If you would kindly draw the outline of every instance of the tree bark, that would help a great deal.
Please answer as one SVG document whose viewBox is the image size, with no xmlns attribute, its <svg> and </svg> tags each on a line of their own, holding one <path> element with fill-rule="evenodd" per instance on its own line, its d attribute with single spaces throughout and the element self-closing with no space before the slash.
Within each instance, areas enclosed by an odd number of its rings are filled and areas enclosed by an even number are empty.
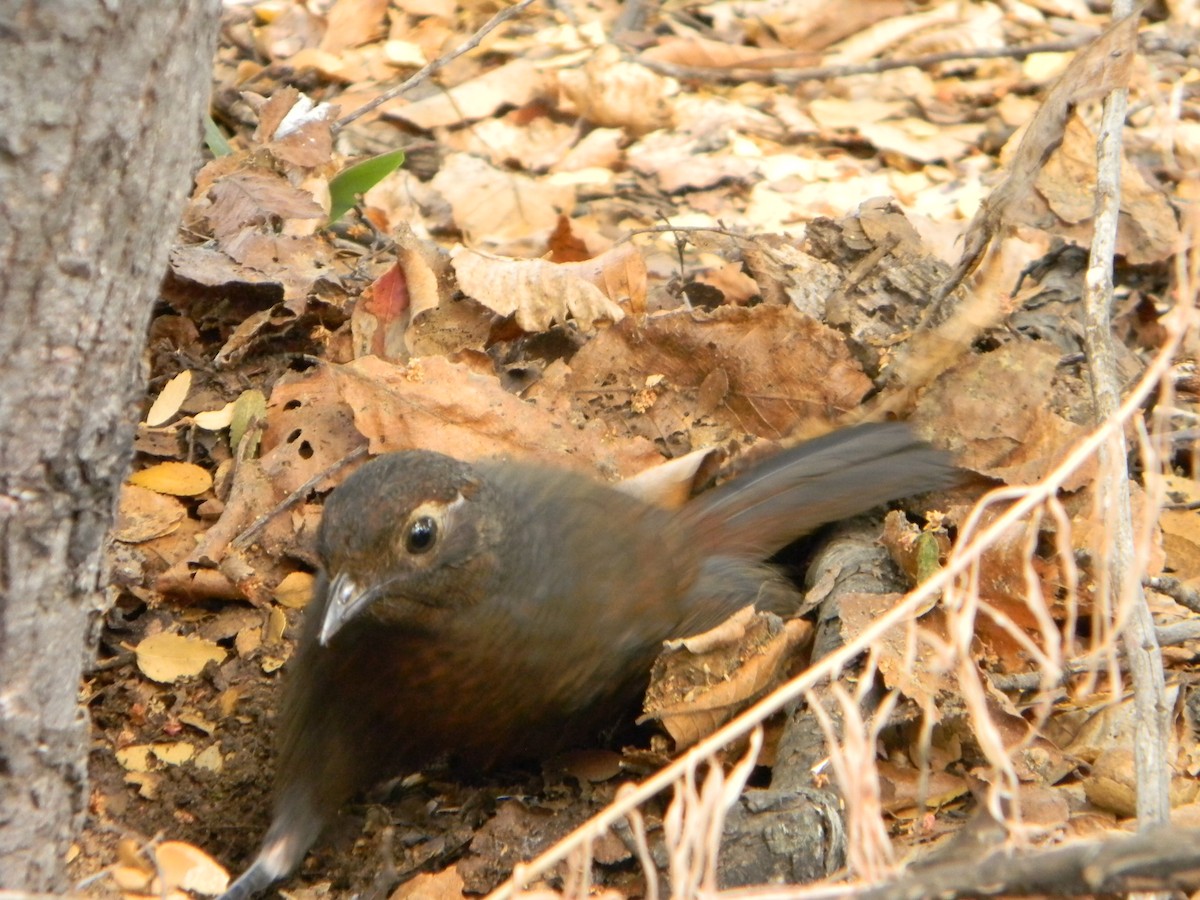
<svg viewBox="0 0 1200 900">
<path fill-rule="evenodd" d="M 84 2 L 65 0 L 0 0 L 0 297 L 0 811 L 0 885 L 33 890 L 62 889 L 67 849 L 88 805 L 86 717 L 78 699 L 80 680 L 104 598 L 103 544 L 129 460 L 142 386 L 141 361 L 147 323 L 196 158 L 216 36 L 219 0 Z"/>
</svg>

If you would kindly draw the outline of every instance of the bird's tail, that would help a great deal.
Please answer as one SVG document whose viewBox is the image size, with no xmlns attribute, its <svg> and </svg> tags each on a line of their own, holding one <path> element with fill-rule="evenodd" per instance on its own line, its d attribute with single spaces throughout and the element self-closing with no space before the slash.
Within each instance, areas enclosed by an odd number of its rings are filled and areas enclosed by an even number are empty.
<svg viewBox="0 0 1200 900">
<path fill-rule="evenodd" d="M 893 500 L 951 485 L 962 476 L 949 455 L 916 437 L 908 426 L 898 423 L 860 425 L 842 429 L 780 453 L 721 486 L 698 496 L 682 509 L 705 553 L 747 559 L 763 559 L 822 525 L 854 516 Z"/>
</svg>

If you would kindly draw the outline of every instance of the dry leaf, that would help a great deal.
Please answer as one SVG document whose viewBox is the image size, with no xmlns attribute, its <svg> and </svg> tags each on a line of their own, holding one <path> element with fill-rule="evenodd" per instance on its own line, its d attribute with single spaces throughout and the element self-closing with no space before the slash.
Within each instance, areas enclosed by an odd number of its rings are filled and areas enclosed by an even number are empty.
<svg viewBox="0 0 1200 900">
<path fill-rule="evenodd" d="M 548 91 L 547 77 L 539 72 L 533 64 L 524 60 L 516 60 L 505 65 L 487 71 L 476 78 L 386 113 L 386 117 L 403 119 L 419 128 L 426 129 L 462 124 L 491 116 L 503 106 L 524 106 Z"/>
<path fill-rule="evenodd" d="M 596 259 L 581 263 L 556 264 L 540 259 L 503 259 L 464 249 L 453 257 L 452 264 L 463 292 L 501 316 L 513 316 L 518 326 L 529 332 L 545 331 L 554 323 L 574 319 L 587 329 L 602 321 L 620 321 L 625 312 L 593 282 L 607 272 L 601 263 L 598 269 Z M 619 271 L 611 289 L 618 290 L 627 282 L 626 273 Z M 623 260 L 630 261 L 634 258 L 625 255 Z"/>
<path fill-rule="evenodd" d="M 364 289 L 351 315 L 351 329 L 355 358 L 372 355 L 391 361 L 404 362 L 408 357 L 404 334 L 411 316 L 411 305 L 406 268 L 398 261 L 381 274 L 375 281 Z"/>
<path fill-rule="evenodd" d="M 312 598 L 314 587 L 314 576 L 305 572 L 291 572 L 275 587 L 274 600 L 281 605 L 288 608 L 299 609 L 304 608 Z"/>
<path fill-rule="evenodd" d="M 210 660 L 220 664 L 226 657 L 226 652 L 215 643 L 195 637 L 187 637 L 170 633 L 161 633 L 143 639 L 134 650 L 138 667 L 148 678 L 163 683 L 170 683 L 182 678 L 194 676 L 200 673 Z"/>
<path fill-rule="evenodd" d="M 738 622 L 731 627 L 715 629 L 697 643 L 703 652 L 693 653 L 683 648 L 664 652 L 656 661 L 645 703 L 645 718 L 658 720 L 675 741 L 678 750 L 693 745 L 779 682 L 791 661 L 791 651 L 811 636 L 812 626 L 798 619 L 784 624 L 777 616 L 752 611 L 737 614 Z"/>
<path fill-rule="evenodd" d="M 218 410 L 203 411 L 194 415 L 191 420 L 199 427 L 208 431 L 218 431 L 228 427 L 232 420 L 235 401 L 230 401 Z"/>
<path fill-rule="evenodd" d="M 943 290 L 943 296 L 975 268 L 990 241 L 1010 215 L 1013 205 L 1028 195 L 1044 163 L 1061 142 L 1072 111 L 1085 100 L 1100 97 L 1127 84 L 1135 55 L 1137 30 L 1141 12 L 1135 12 L 1113 24 L 1091 44 L 1079 52 L 1063 74 L 1047 94 L 1033 119 L 1029 124 L 1011 161 L 1006 179 L 992 191 L 973 219 L 963 237 L 964 248 L 960 260 Z"/>
<path fill-rule="evenodd" d="M 139 486 L 159 493 L 178 496 L 196 496 L 202 494 L 212 487 L 212 477 L 208 472 L 195 464 L 179 462 L 163 462 L 134 473 L 130 476 L 127 483 Z"/>
<path fill-rule="evenodd" d="M 267 170 L 254 169 L 234 173 L 217 181 L 209 191 L 213 203 L 207 212 L 207 218 L 219 242 L 228 242 L 248 228 L 266 225 L 276 219 L 323 219 L 326 212 L 314 199 L 311 193 L 292 186 L 285 178 Z"/>
<path fill-rule="evenodd" d="M 555 228 L 559 215 L 575 207 L 576 189 L 570 185 L 553 184 L 549 179 L 537 179 L 491 165 L 484 159 L 464 153 L 451 153 L 445 160 L 430 184 L 450 204 L 454 223 L 463 234 L 465 243 L 472 247 L 515 256 L 540 254 L 546 238 Z"/>
<path fill-rule="evenodd" d="M 169 765 L 181 765 L 191 760 L 195 752 L 194 744 L 186 742 L 177 742 L 173 743 L 143 744 L 130 745 L 116 751 L 115 756 L 124 768 L 132 772 L 149 772 L 159 767 L 158 763 Z"/>
<path fill-rule="evenodd" d="M 169 534 L 178 529 L 186 514 L 186 510 L 182 503 L 172 496 L 127 482 L 121 489 L 116 522 L 113 529 L 113 539 L 127 543 L 139 543 Z"/>
<path fill-rule="evenodd" d="M 559 85 L 580 116 L 597 125 L 624 128 L 634 134 L 643 134 L 670 125 L 672 114 L 671 99 L 678 91 L 678 84 L 672 79 L 661 76 L 640 65 L 622 60 L 620 49 L 607 43 L 592 54 L 582 69 L 564 70 L 559 75 Z"/>
<path fill-rule="evenodd" d="M 185 369 L 168 381 L 150 408 L 145 419 L 145 424 L 150 427 L 156 427 L 164 424 L 178 413 L 190 390 L 192 382 L 192 371 Z"/>
<path fill-rule="evenodd" d="M 177 841 L 167 841 L 152 847 L 155 863 L 164 887 L 170 891 L 177 888 L 207 896 L 215 896 L 224 892 L 229 882 L 229 873 L 211 857 L 193 845 Z"/>
</svg>

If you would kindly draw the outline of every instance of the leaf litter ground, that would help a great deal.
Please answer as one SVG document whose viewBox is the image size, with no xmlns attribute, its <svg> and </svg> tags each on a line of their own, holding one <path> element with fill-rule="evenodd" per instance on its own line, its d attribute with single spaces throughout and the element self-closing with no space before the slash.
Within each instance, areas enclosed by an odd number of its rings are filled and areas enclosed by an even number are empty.
<svg viewBox="0 0 1200 900">
<path fill-rule="evenodd" d="M 1167 39 L 1197 22 L 1145 21 L 1141 54 L 1125 69 L 1109 63 L 1119 32 L 1054 86 L 1073 49 L 1108 24 L 1081 9 L 949 4 L 826 21 L 766 4 L 753 11 L 702 3 L 630 23 L 618 3 L 524 13 L 411 93 L 340 129 L 330 102 L 347 114 L 467 38 L 493 11 L 470 5 L 339 1 L 320 14 L 287 2 L 227 9 L 215 76 L 214 115 L 234 149 L 200 170 L 150 331 L 147 421 L 138 431 L 136 471 L 122 497 L 99 666 L 82 687 L 93 723 L 91 818 L 73 865 L 80 878 L 120 863 L 116 878 L 92 882 L 90 892 L 146 891 L 150 868 L 134 849 L 154 840 L 187 841 L 237 870 L 249 859 L 267 825 L 273 716 L 315 563 L 312 541 L 323 497 L 364 454 L 419 445 L 461 456 L 528 456 L 613 479 L 637 475 L 669 458 L 683 463 L 647 495 L 676 498 L 734 457 L 757 454 L 862 415 L 899 414 L 957 456 L 978 482 L 889 515 L 883 541 L 894 563 L 915 579 L 923 524 L 942 555 L 982 487 L 1043 478 L 1088 429 L 1089 396 L 1080 360 L 1081 241 L 1087 242 L 1096 111 L 1085 102 L 1123 78 L 1143 102 L 1129 118 L 1116 311 L 1122 380 L 1132 382 L 1165 339 L 1171 265 L 1200 159 L 1195 110 L 1175 119 L 1164 99 L 1196 46 Z M 796 622 L 737 625 L 687 667 L 659 666 L 652 701 L 668 735 L 628 734 L 624 754 L 599 750 L 531 770 L 465 780 L 438 769 L 380 789 L 350 808 L 289 887 L 304 897 L 330 882 L 335 896 L 431 871 L 437 893 L 483 892 L 613 796 L 623 778 L 650 770 L 808 661 L 815 636 Z M 1102 538 L 1090 469 L 1067 482 L 1059 511 L 993 548 L 974 587 L 998 616 L 979 619 L 970 657 L 996 690 L 990 710 L 1017 759 L 1025 819 L 1048 841 L 1117 827 L 1129 817 L 1130 748 L 1103 739 L 1128 712 L 1094 687 L 1031 694 L 1029 648 L 1058 628 L 1069 659 L 1087 645 L 1092 596 L 1084 571 Z M 880 738 L 886 821 L 897 848 L 938 844 L 971 808 L 970 783 L 995 779 L 954 679 L 931 651 L 915 659 L 901 633 L 877 646 L 873 671 L 901 700 L 897 727 Z M 1143 571 L 1194 580 L 1200 572 L 1195 512 L 1168 510 L 1144 478 L 1135 486 L 1136 512 L 1146 524 Z M 325 227 L 331 178 L 351 159 L 400 147 L 408 158 L 343 220 Z M 630 846 L 613 836 L 594 849 L 601 882 L 631 897 L 645 890 Z M 787 82 L 801 68 L 923 58 L 950 47 L 961 59 Z M 842 639 L 851 640 L 894 601 L 880 594 L 839 600 Z M 1168 452 L 1170 498 L 1185 506 L 1199 494 L 1191 453 L 1182 445 Z M 955 623 L 933 609 L 918 623 L 927 652 L 947 640 Z M 1187 625 L 1195 616 L 1162 594 L 1150 595 L 1159 625 Z M 940 710 L 932 747 L 917 748 L 911 727 L 923 710 Z M 963 246 L 979 268 L 932 314 L 929 299 L 962 275 Z M 1188 672 L 1197 647 L 1191 637 L 1166 651 L 1170 667 Z M 1181 720 L 1174 764 L 1190 771 L 1196 744 Z M 984 51 L 1043 43 L 1046 51 L 1026 59 Z M 955 333 L 935 327 L 952 306 L 966 325 Z M 759 780 L 787 781 L 768 756 Z M 808 595 L 814 606 L 826 591 L 817 572 Z"/>
</svg>

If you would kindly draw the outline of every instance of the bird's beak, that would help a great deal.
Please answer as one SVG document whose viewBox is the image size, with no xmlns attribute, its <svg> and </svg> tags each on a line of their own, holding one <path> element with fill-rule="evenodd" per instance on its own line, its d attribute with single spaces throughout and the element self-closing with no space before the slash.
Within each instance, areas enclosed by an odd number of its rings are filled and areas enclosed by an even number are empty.
<svg viewBox="0 0 1200 900">
<path fill-rule="evenodd" d="M 363 590 L 346 572 L 339 572 L 333 576 L 327 587 L 328 598 L 325 606 L 318 636 L 318 643 L 325 647 L 338 631 L 368 605 L 375 598 L 375 592 L 370 589 Z"/>
</svg>

